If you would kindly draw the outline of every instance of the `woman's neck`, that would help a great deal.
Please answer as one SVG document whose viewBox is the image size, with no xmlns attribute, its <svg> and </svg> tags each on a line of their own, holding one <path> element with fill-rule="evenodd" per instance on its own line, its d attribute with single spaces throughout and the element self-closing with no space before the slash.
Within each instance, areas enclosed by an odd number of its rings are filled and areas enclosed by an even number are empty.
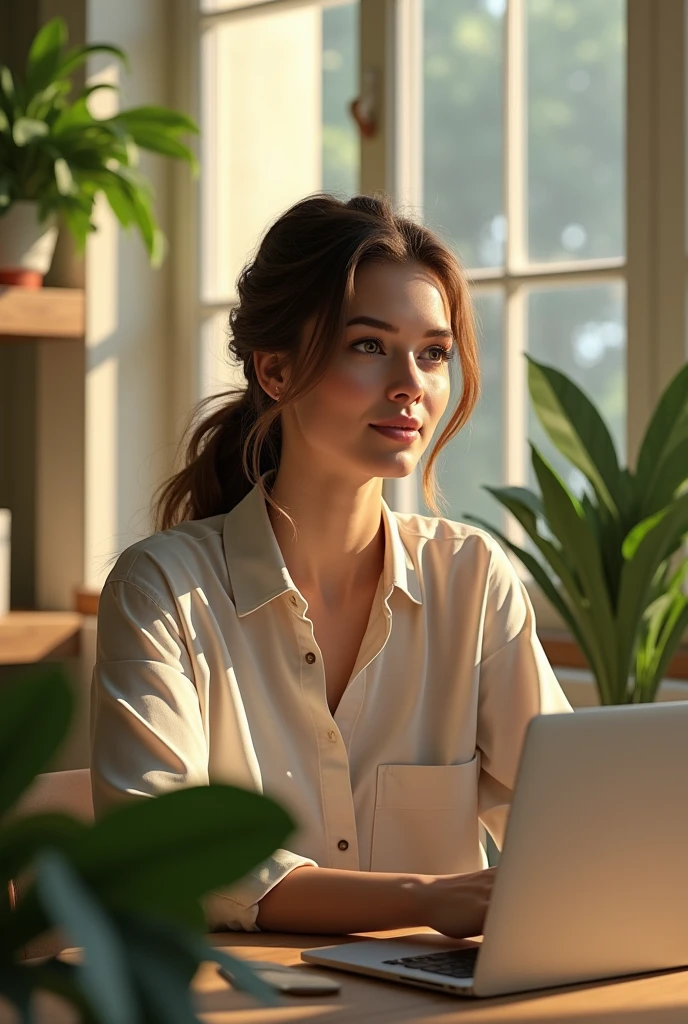
<svg viewBox="0 0 688 1024">
<path fill-rule="evenodd" d="M 289 520 L 268 504 L 268 510 L 275 535 L 294 583 L 304 594 L 317 597 L 326 605 L 337 606 L 351 598 L 359 587 L 379 578 L 384 564 L 384 528 L 381 514 L 382 480 L 375 478 L 356 488 L 329 474 L 296 474 L 281 466 L 274 481 L 272 496 L 277 503 L 286 509 L 294 522 L 296 533 Z"/>
</svg>

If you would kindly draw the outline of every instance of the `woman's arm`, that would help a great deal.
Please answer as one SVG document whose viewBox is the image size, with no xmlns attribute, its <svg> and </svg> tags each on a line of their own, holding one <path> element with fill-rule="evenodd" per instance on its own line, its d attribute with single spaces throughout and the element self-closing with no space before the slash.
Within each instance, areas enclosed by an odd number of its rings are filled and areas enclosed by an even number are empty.
<svg viewBox="0 0 688 1024">
<path fill-rule="evenodd" d="M 481 934 L 494 878 L 494 868 L 465 875 L 433 876 L 345 870 L 304 866 L 293 870 L 259 901 L 257 924 L 263 930 L 320 934 L 342 934 L 410 927 L 429 926 L 457 939 Z"/>
</svg>

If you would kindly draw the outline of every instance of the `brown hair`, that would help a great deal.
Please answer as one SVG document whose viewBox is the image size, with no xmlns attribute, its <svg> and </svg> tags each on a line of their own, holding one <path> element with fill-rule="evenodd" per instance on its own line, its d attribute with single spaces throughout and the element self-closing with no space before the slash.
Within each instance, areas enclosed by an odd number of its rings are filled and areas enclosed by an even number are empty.
<svg viewBox="0 0 688 1024">
<path fill-rule="evenodd" d="M 224 403 L 188 430 L 183 467 L 160 488 L 154 506 L 155 528 L 166 529 L 182 521 L 200 519 L 232 510 L 257 482 L 270 502 L 260 477 L 269 470 L 278 468 L 281 448 L 280 409 L 294 403 L 321 379 L 335 350 L 333 339 L 342 337 L 347 306 L 352 296 L 356 269 L 369 262 L 418 262 L 431 270 L 443 285 L 450 311 L 451 325 L 458 349 L 462 384 L 461 398 L 429 456 L 423 472 L 423 494 L 427 505 L 436 511 L 435 462 L 440 451 L 468 420 L 480 395 L 480 375 L 472 304 L 463 270 L 449 247 L 427 228 L 395 213 L 388 197 L 357 196 L 345 202 L 321 193 L 304 199 L 285 212 L 267 231 L 254 259 L 242 270 L 237 283 L 238 302 L 229 315 L 229 352 L 243 367 L 247 386 L 202 401 L 195 414 L 221 399 Z M 267 396 L 257 378 L 253 358 L 254 351 L 275 352 L 283 365 L 290 365 L 289 384 L 277 403 Z M 305 324 L 314 320 L 312 336 L 303 342 Z"/>
</svg>

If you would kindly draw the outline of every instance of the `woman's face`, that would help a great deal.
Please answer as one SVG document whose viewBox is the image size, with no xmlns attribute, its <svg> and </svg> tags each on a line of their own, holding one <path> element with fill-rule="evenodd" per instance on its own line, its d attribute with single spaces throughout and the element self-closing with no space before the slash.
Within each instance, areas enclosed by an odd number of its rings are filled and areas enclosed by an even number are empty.
<svg viewBox="0 0 688 1024">
<path fill-rule="evenodd" d="M 354 297 L 347 312 L 345 336 L 337 342 L 337 351 L 320 383 L 283 414 L 283 457 L 296 450 L 312 469 L 314 461 L 325 468 L 327 474 L 344 474 L 357 484 L 375 477 L 402 477 L 410 474 L 429 444 L 450 396 L 449 360 L 455 351 L 448 310 L 441 284 L 428 269 L 417 263 L 404 264 L 366 264 L 356 273 Z"/>
</svg>

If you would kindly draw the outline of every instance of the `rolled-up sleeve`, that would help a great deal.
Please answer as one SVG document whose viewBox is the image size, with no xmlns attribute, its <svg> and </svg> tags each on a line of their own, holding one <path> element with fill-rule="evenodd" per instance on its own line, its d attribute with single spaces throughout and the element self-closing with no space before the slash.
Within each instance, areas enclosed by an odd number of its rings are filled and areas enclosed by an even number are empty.
<svg viewBox="0 0 688 1024">
<path fill-rule="evenodd" d="M 98 614 L 97 653 L 91 688 L 90 730 L 92 790 L 96 817 L 124 800 L 156 796 L 182 786 L 197 786 L 209 784 L 207 722 L 203 721 L 191 660 L 178 621 L 159 596 L 129 580 L 108 580 L 101 595 Z M 210 894 L 205 901 L 207 924 L 212 929 L 257 930 L 258 901 L 294 868 L 316 862 L 286 850 L 279 850 L 231 888 Z"/>
<path fill-rule="evenodd" d="M 481 772 L 479 782 L 479 816 L 499 848 L 502 844 L 519 761 L 527 726 L 533 716 L 544 713 L 567 712 L 572 710 L 549 663 L 536 633 L 534 612 L 526 590 L 505 553 L 494 543 L 487 589 L 478 704 L 477 745 L 481 754 Z"/>
</svg>

